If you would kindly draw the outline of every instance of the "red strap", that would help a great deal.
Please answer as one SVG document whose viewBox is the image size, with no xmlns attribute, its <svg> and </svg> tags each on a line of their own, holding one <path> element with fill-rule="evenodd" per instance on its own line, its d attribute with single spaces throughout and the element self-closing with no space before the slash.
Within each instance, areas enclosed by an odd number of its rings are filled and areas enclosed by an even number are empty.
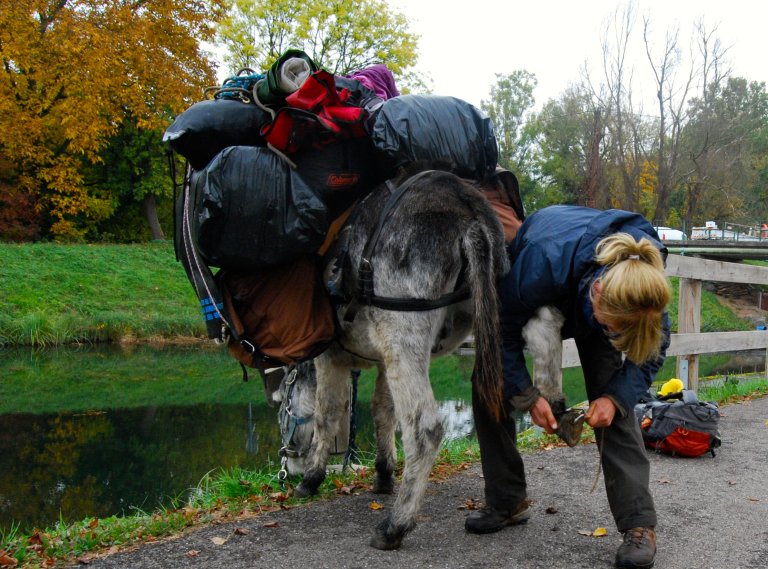
<svg viewBox="0 0 768 569">
<path fill-rule="evenodd" d="M 299 89 L 286 97 L 286 106 L 280 109 L 272 122 L 262 127 L 260 134 L 273 147 L 290 155 L 308 146 L 321 146 L 335 140 L 366 136 L 364 122 L 367 115 L 366 111 L 359 107 L 343 103 L 349 96 L 349 92 L 343 89 L 341 94 L 336 91 L 334 77 L 330 73 L 321 70 L 310 75 Z"/>
</svg>

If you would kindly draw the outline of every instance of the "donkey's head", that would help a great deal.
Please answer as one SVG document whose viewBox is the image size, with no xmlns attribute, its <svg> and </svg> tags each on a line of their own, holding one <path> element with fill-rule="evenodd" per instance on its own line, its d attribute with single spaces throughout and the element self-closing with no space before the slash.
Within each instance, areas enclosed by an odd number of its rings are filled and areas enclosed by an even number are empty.
<svg viewBox="0 0 768 569">
<path fill-rule="evenodd" d="M 278 390 L 272 395 L 280 404 L 278 413 L 282 442 L 280 453 L 285 470 L 292 475 L 303 474 L 305 467 L 305 459 L 308 454 L 313 436 L 313 419 L 315 407 L 316 375 L 313 363 L 309 361 L 286 369 Z"/>
</svg>

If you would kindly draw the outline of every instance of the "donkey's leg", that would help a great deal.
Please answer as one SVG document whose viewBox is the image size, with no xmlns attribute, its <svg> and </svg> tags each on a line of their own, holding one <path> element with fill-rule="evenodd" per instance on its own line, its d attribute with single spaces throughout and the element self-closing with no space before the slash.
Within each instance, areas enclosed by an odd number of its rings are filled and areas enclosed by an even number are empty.
<svg viewBox="0 0 768 569">
<path fill-rule="evenodd" d="M 376 548 L 386 550 L 399 548 L 404 536 L 415 527 L 417 515 L 443 434 L 443 429 L 428 377 L 429 349 L 417 350 L 394 346 L 385 363 L 387 377 L 394 403 L 395 413 L 400 426 L 405 458 L 404 470 L 399 490 L 390 514 L 376 529 L 370 545 Z"/>
<path fill-rule="evenodd" d="M 563 315 L 557 310 L 549 306 L 544 306 L 538 309 L 522 330 L 523 337 L 534 361 L 533 374 L 533 383 L 550 404 L 556 416 L 565 412 L 565 400 L 562 388 L 562 347 L 561 330 L 564 320 Z"/>
<path fill-rule="evenodd" d="M 317 385 L 315 405 L 315 411 L 313 419 L 314 428 L 313 441 L 306 461 L 303 479 L 293 493 L 298 497 L 305 497 L 316 493 L 326 474 L 326 463 L 332 448 L 335 436 L 338 432 L 341 418 L 345 415 L 345 406 L 349 405 L 349 368 L 334 365 L 328 357 L 319 356 L 315 361 L 317 377 Z"/>
<path fill-rule="evenodd" d="M 377 452 L 375 462 L 375 477 L 373 487 L 373 493 L 390 494 L 394 492 L 394 472 L 396 465 L 396 452 L 395 437 L 396 421 L 393 401 L 386 375 L 383 369 L 379 369 L 372 401 L 372 406 Z"/>
</svg>

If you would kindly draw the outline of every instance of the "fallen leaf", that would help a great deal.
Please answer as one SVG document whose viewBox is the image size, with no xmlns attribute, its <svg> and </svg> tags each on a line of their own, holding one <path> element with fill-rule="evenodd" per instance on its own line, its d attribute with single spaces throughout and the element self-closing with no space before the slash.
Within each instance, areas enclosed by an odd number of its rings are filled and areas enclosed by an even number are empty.
<svg viewBox="0 0 768 569">
<path fill-rule="evenodd" d="M 236 535 L 248 535 L 249 531 L 248 529 L 237 527 L 239 528 L 235 528 L 234 533 Z"/>
<path fill-rule="evenodd" d="M 374 510 L 379 510 L 384 508 L 384 506 L 378 502 L 374 501 L 369 504 L 369 509 Z"/>
<path fill-rule="evenodd" d="M 734 480 L 728 480 L 728 484 L 731 485 L 735 485 L 738 483 Z"/>
<path fill-rule="evenodd" d="M 97 517 L 90 522 L 88 527 L 92 529 L 97 527 L 99 525 L 99 521 Z"/>
<path fill-rule="evenodd" d="M 28 542 L 31 544 L 38 545 L 42 545 L 42 539 L 39 530 L 32 535 L 28 538 Z"/>
<path fill-rule="evenodd" d="M 749 501 L 758 502 L 760 501 L 760 499 L 756 497 L 750 496 L 748 498 Z"/>
<path fill-rule="evenodd" d="M 553 506 L 550 506 L 544 511 L 548 514 L 556 514 L 558 511 L 557 507 Z"/>
<path fill-rule="evenodd" d="M 671 480 L 663 478 L 658 480 L 658 483 L 663 484 L 669 484 Z"/>
<path fill-rule="evenodd" d="M 480 507 L 479 503 L 472 498 L 468 498 L 460 507 L 459 505 L 458 509 L 475 510 L 479 509 Z"/>
<path fill-rule="evenodd" d="M 218 537 L 219 536 L 211 538 L 211 541 L 216 545 L 224 545 L 228 540 L 228 538 Z"/>
<path fill-rule="evenodd" d="M 590 537 L 602 537 L 607 535 L 607 531 L 604 527 L 599 527 L 592 531 L 586 530 L 578 530 L 578 534 Z"/>
<path fill-rule="evenodd" d="M 282 502 L 286 500 L 287 499 L 287 495 L 285 493 L 281 492 L 276 492 L 278 493 L 273 493 L 269 494 L 269 498 L 274 501 L 278 502 Z"/>
<path fill-rule="evenodd" d="M 337 478 L 333 480 L 333 483 L 337 489 L 341 489 L 344 485 L 343 481 Z"/>
<path fill-rule="evenodd" d="M 184 555 L 191 557 L 196 557 L 200 554 L 199 550 L 190 550 Z"/>
<path fill-rule="evenodd" d="M 0 550 L 0 567 L 4 568 L 12 568 L 18 566 L 18 560 L 8 555 L 4 550 Z"/>
<path fill-rule="evenodd" d="M 278 528 L 279 526 L 279 522 L 275 521 L 271 522 L 268 522 L 264 524 L 263 523 L 263 527 L 268 528 Z"/>
</svg>

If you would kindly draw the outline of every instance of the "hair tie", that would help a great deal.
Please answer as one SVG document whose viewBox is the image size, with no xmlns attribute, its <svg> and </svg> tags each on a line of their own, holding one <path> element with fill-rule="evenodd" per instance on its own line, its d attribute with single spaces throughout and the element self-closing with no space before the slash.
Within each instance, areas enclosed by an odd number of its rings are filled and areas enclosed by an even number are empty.
<svg viewBox="0 0 768 569">
<path fill-rule="evenodd" d="M 639 254 L 631 254 L 626 258 L 634 260 L 639 260 L 640 258 Z"/>
</svg>

